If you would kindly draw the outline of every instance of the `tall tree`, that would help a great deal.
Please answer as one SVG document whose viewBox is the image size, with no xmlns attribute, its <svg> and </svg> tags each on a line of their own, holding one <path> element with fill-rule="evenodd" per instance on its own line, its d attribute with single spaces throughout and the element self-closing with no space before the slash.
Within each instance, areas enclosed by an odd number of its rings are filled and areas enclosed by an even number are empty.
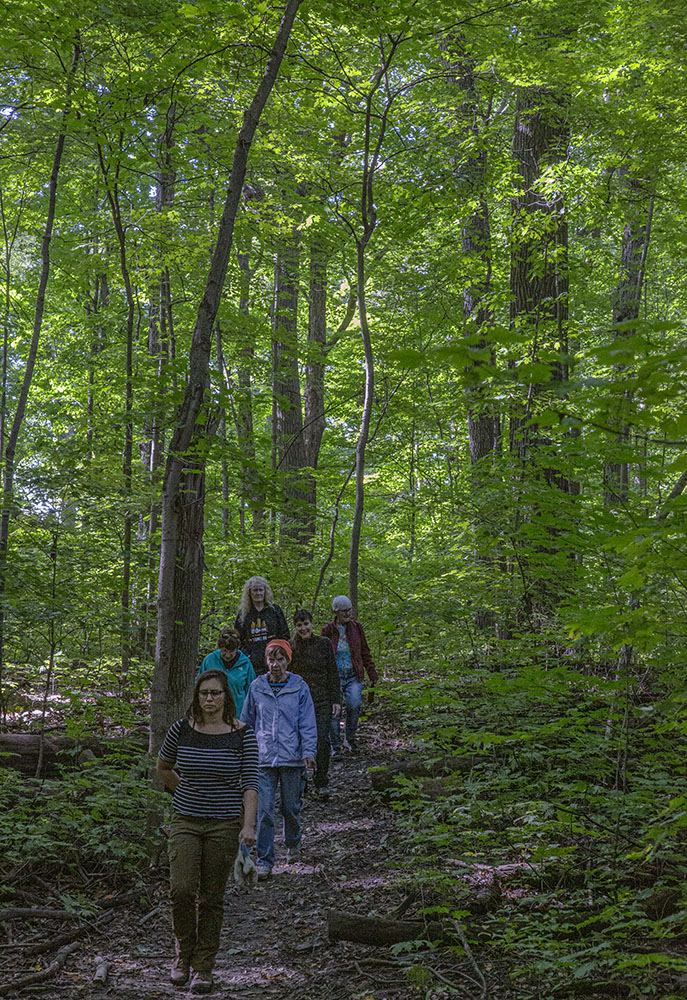
<svg viewBox="0 0 687 1000">
<path fill-rule="evenodd" d="M 618 284 L 613 297 L 612 315 L 615 339 L 621 340 L 634 332 L 633 324 L 639 319 L 654 208 L 654 197 L 646 181 L 630 174 L 627 168 L 620 170 L 620 180 L 625 197 L 627 220 L 623 228 Z M 612 420 L 617 427 L 616 446 L 626 451 L 630 443 L 630 413 L 632 406 L 631 392 L 623 385 L 626 368 L 624 364 L 615 365 L 614 380 L 617 393 Z M 624 458 L 606 462 L 604 473 L 606 501 L 610 506 L 626 503 L 629 494 L 630 462 Z"/>
<path fill-rule="evenodd" d="M 273 314 L 272 319 L 272 421 L 273 469 L 278 472 L 284 498 L 284 505 L 280 517 L 280 535 L 299 541 L 306 541 L 308 518 L 306 509 L 307 495 L 301 488 L 301 472 L 306 464 L 298 347 L 298 309 L 300 270 L 300 245 L 297 232 L 281 233 L 275 261 Z"/>
<path fill-rule="evenodd" d="M 356 278 L 358 315 L 364 351 L 365 377 L 363 407 L 356 451 L 355 485 L 356 490 L 349 559 L 349 597 L 356 617 L 358 608 L 359 556 L 364 507 L 365 489 L 364 485 L 366 449 L 370 432 L 375 382 L 374 359 L 366 296 L 367 268 L 366 257 L 368 246 L 377 226 L 377 214 L 374 197 L 375 181 L 394 96 L 390 87 L 388 73 L 398 48 L 406 36 L 402 32 L 387 39 L 386 45 L 380 37 L 380 64 L 373 77 L 364 101 L 364 110 L 362 154 L 362 170 L 360 184 L 359 222 L 355 227 L 349 224 L 356 244 Z M 380 88 L 384 94 L 381 111 L 376 108 L 375 101 Z"/>
<path fill-rule="evenodd" d="M 199 306 L 190 350 L 187 382 L 166 462 L 162 494 L 161 552 L 158 591 L 158 629 L 155 664 L 151 695 L 151 749 L 159 746 L 169 722 L 182 712 L 192 679 L 197 654 L 203 563 L 200 551 L 202 546 L 202 517 L 195 517 L 195 532 L 184 534 L 184 508 L 191 503 L 197 513 L 202 512 L 203 490 L 197 478 L 203 468 L 204 452 L 198 430 L 206 398 L 214 326 L 232 246 L 235 221 L 240 202 L 249 152 L 263 109 L 274 86 L 301 0 L 288 1 L 261 80 L 250 104 L 244 113 L 234 152 L 230 178 L 216 242 L 202 300 Z M 179 593 L 185 593 L 189 599 L 183 619 L 179 617 L 177 603 Z"/>
<path fill-rule="evenodd" d="M 550 401 L 550 387 L 568 382 L 568 349 L 567 336 L 569 279 L 568 260 L 568 226 L 562 190 L 555 169 L 566 159 L 570 132 L 565 99 L 543 87 L 529 87 L 518 94 L 512 153 L 518 168 L 520 189 L 513 200 L 513 238 L 511 258 L 511 324 L 528 343 L 526 391 L 511 416 L 510 437 L 511 451 L 520 460 L 523 482 L 537 483 L 542 478 L 546 486 L 565 493 L 573 492 L 573 488 L 553 457 L 554 445 L 536 419 Z M 549 611 L 561 594 L 553 574 L 532 563 L 553 562 L 556 529 L 544 526 L 552 523 L 547 511 L 541 523 L 543 529 L 540 556 L 535 561 L 533 552 L 529 553 L 531 578 L 522 572 L 528 558 L 522 552 L 517 558 L 523 580 L 522 602 L 528 616 L 535 609 L 539 612 Z M 539 520 L 548 504 L 541 495 L 530 504 L 530 516 Z"/>
</svg>

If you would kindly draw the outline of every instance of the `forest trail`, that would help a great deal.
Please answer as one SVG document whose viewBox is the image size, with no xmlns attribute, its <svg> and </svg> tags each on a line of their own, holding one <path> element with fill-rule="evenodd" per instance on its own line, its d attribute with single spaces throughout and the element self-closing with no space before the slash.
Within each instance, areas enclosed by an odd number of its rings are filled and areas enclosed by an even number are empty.
<svg viewBox="0 0 687 1000">
<path fill-rule="evenodd" d="M 386 916 L 398 906 L 404 894 L 403 872 L 388 864 L 405 853 L 392 810 L 371 793 L 368 769 L 388 762 L 402 745 L 375 715 L 360 727 L 360 755 L 346 754 L 341 762 L 332 762 L 330 774 L 332 797 L 327 803 L 306 796 L 303 809 L 302 861 L 291 866 L 286 864 L 285 849 L 279 842 L 273 876 L 252 890 L 239 889 L 230 882 L 225 899 L 225 916 L 212 996 L 251 998 L 305 1000 L 364 997 L 368 1000 L 401 1000 L 417 994 L 402 975 L 373 965 L 364 970 L 365 956 L 390 958 L 389 951 L 358 944 L 330 943 L 327 936 L 327 909 L 334 908 L 367 915 L 375 911 Z M 151 887 L 149 899 L 140 906 L 120 912 L 104 935 L 84 939 L 54 980 L 5 995 L 70 998 L 111 997 L 122 998 L 191 996 L 187 988 L 177 989 L 168 981 L 173 949 L 166 876 L 164 869 Z M 92 982 L 97 954 L 111 964 L 106 984 Z"/>
</svg>

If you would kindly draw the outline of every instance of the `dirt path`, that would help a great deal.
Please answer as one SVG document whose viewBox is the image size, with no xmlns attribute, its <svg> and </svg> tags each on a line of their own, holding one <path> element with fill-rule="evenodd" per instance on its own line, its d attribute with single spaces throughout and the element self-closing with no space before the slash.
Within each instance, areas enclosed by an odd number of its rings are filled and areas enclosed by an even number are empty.
<svg viewBox="0 0 687 1000">
<path fill-rule="evenodd" d="M 272 877 L 252 891 L 228 888 L 222 942 L 215 971 L 214 996 L 301 1000 L 359 997 L 369 1000 L 404 1000 L 414 993 L 410 985 L 387 971 L 365 971 L 359 963 L 364 956 L 389 957 L 387 950 L 343 943 L 330 945 L 327 937 L 326 910 L 338 908 L 367 915 L 372 912 L 389 913 L 402 901 L 402 872 L 389 865 L 389 856 L 402 854 L 402 845 L 395 833 L 393 812 L 370 793 L 369 767 L 387 762 L 399 744 L 375 722 L 361 728 L 361 754 L 331 764 L 332 799 L 326 803 L 306 797 L 303 812 L 302 861 L 287 866 L 283 845 L 279 845 Z M 13 995 L 25 997 L 40 995 L 63 998 L 104 997 L 131 998 L 191 995 L 167 982 L 173 952 L 166 884 L 162 877 L 153 888 L 150 901 L 137 910 L 124 911 L 104 937 L 84 941 L 53 981 Z M 111 964 L 106 985 L 92 982 L 95 955 L 103 955 Z"/>
</svg>

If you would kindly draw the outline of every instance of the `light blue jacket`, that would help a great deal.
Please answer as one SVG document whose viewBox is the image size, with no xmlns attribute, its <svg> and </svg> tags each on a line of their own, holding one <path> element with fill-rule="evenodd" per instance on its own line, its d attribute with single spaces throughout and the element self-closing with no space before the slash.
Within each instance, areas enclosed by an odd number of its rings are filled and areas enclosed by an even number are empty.
<svg viewBox="0 0 687 1000">
<path fill-rule="evenodd" d="M 210 669 L 222 670 L 225 674 L 235 703 L 236 717 L 240 718 L 243 705 L 250 686 L 255 677 L 255 673 L 251 661 L 244 653 L 240 652 L 237 661 L 229 668 L 222 658 L 220 650 L 216 649 L 205 657 L 199 669 L 198 675 Z"/>
<path fill-rule="evenodd" d="M 314 707 L 308 686 L 300 676 L 289 672 L 285 686 L 275 693 L 269 683 L 267 674 L 260 675 L 251 685 L 241 713 L 241 720 L 254 729 L 257 737 L 260 767 L 301 766 L 305 757 L 315 758 L 317 745 L 317 731 Z"/>
</svg>

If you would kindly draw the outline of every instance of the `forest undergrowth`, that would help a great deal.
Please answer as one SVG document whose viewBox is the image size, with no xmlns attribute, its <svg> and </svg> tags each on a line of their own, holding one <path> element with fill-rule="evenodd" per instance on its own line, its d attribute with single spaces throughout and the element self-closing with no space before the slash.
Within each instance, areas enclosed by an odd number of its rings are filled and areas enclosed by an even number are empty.
<svg viewBox="0 0 687 1000">
<path fill-rule="evenodd" d="M 249 895 L 230 887 L 217 973 L 217 994 L 310 1000 L 323 995 L 360 1000 L 470 998 L 649 997 L 666 1000 L 687 996 L 687 937 L 684 883 L 684 749 L 678 725 L 682 705 L 641 677 L 606 680 L 571 667 L 487 669 L 415 662 L 386 680 L 361 730 L 363 754 L 332 765 L 333 798 L 327 803 L 305 799 L 303 863 L 277 864 L 274 877 Z M 114 712 L 117 698 L 97 696 L 53 699 L 52 731 L 67 717 L 78 746 L 62 755 L 61 775 L 37 781 L 3 768 L 0 822 L 0 996 L 173 996 L 167 977 L 172 954 L 163 838 L 154 833 L 152 866 L 145 828 L 152 801 L 140 748 L 122 746 L 102 760 L 78 749 L 89 736 L 122 731 Z M 438 939 L 419 923 L 417 939 L 387 947 L 328 940 L 328 911 L 440 922 Z M 142 700 L 126 707 L 126 726 L 145 711 Z M 32 711 L 24 707 L 9 728 L 25 728 Z M 106 982 L 93 981 L 96 973 L 108 967 Z"/>
</svg>

